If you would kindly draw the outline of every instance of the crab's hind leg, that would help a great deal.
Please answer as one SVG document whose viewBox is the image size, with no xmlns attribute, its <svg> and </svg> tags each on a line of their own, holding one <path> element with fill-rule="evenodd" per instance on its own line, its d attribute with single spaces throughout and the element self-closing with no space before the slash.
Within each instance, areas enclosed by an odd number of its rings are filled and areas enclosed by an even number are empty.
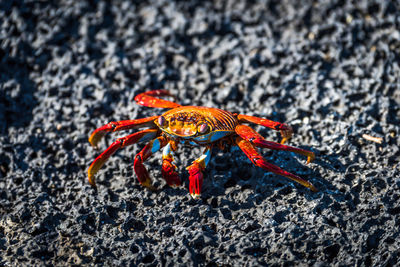
<svg viewBox="0 0 400 267">
<path fill-rule="evenodd" d="M 196 199 L 200 197 L 203 181 L 203 172 L 210 161 L 211 155 L 212 146 L 210 145 L 211 146 L 207 146 L 205 150 L 201 156 L 192 163 L 187 169 L 189 173 L 189 190 L 192 197 Z"/>
<path fill-rule="evenodd" d="M 309 182 L 272 164 L 267 162 L 257 151 L 256 147 L 248 141 L 241 138 L 237 136 L 236 143 L 240 148 L 246 155 L 255 165 L 273 173 L 283 176 L 295 181 L 308 188 L 314 192 L 318 191 L 316 187 L 315 187 Z"/>
<path fill-rule="evenodd" d="M 114 142 L 102 153 L 96 158 L 90 166 L 88 170 L 88 176 L 89 182 L 92 186 L 96 187 L 95 179 L 95 175 L 108 159 L 112 155 L 119 149 L 133 144 L 148 141 L 155 138 L 158 133 L 158 129 L 146 129 L 118 139 Z"/>
<path fill-rule="evenodd" d="M 148 117 L 139 119 L 131 120 L 126 120 L 111 122 L 100 127 L 94 131 L 92 133 L 90 137 L 89 136 L 89 141 L 92 146 L 97 148 L 98 143 L 102 138 L 105 135 L 109 132 L 113 132 L 130 129 L 134 129 L 142 127 L 149 127 L 154 128 L 158 127 L 154 124 L 154 120 L 155 120 L 160 116 L 154 116 L 152 117 Z"/>
<path fill-rule="evenodd" d="M 313 152 L 298 148 L 281 144 L 279 143 L 274 142 L 265 140 L 262 136 L 253 129 L 250 127 L 246 125 L 238 125 L 235 129 L 236 133 L 244 139 L 251 142 L 253 144 L 258 147 L 271 149 L 275 150 L 279 150 L 288 151 L 303 155 L 307 157 L 307 163 L 308 163 L 315 159 L 315 156 Z"/>
<path fill-rule="evenodd" d="M 282 137 L 281 144 L 283 144 L 288 140 L 290 139 L 293 133 L 292 127 L 285 123 L 276 122 L 271 120 L 266 119 L 253 116 L 251 116 L 239 114 L 238 116 L 237 114 L 237 119 L 241 122 L 248 122 L 257 124 L 266 127 L 279 131 L 280 131 Z"/>
<path fill-rule="evenodd" d="M 164 147 L 163 152 L 163 156 L 162 173 L 163 177 L 169 186 L 180 186 L 181 182 L 178 173 L 177 174 L 176 169 L 177 167 L 173 164 L 174 158 L 172 152 L 171 141 Z"/>
<path fill-rule="evenodd" d="M 148 172 L 143 163 L 146 160 L 153 154 L 163 147 L 168 143 L 168 141 L 165 137 L 161 136 L 157 138 L 152 140 L 135 156 L 134 165 L 134 169 L 140 183 L 144 186 L 150 189 L 153 189 L 150 176 L 149 176 Z"/>
<path fill-rule="evenodd" d="M 135 102 L 136 100 L 137 104 L 142 105 L 147 107 L 164 108 L 175 108 L 181 106 L 180 104 L 170 101 L 158 98 L 164 96 L 166 96 L 175 97 L 171 94 L 170 94 L 168 90 L 155 90 L 146 92 L 140 94 L 135 97 Z"/>
</svg>

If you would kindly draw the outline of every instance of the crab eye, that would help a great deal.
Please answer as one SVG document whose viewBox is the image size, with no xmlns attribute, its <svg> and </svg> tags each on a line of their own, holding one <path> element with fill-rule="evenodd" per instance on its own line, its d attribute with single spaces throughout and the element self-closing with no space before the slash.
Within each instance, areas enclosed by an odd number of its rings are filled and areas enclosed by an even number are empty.
<svg viewBox="0 0 400 267">
<path fill-rule="evenodd" d="M 208 124 L 204 123 L 203 123 L 199 125 L 198 128 L 198 132 L 202 134 L 207 133 L 209 131 L 209 127 Z"/>
<path fill-rule="evenodd" d="M 161 126 L 165 126 L 167 123 L 166 119 L 162 116 L 161 115 L 158 119 L 158 124 Z"/>
</svg>

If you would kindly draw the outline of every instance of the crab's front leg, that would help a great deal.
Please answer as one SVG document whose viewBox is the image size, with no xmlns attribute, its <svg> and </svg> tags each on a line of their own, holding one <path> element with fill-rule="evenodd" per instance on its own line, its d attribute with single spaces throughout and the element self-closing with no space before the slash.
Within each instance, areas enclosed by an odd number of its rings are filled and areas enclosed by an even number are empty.
<svg viewBox="0 0 400 267">
<path fill-rule="evenodd" d="M 163 151 L 163 155 L 162 172 L 163 177 L 169 186 L 180 186 L 181 182 L 178 173 L 177 174 L 176 169 L 177 167 L 173 164 L 174 158 L 172 152 L 171 141 L 164 147 Z"/>
<path fill-rule="evenodd" d="M 140 183 L 144 186 L 150 189 L 154 189 L 152 185 L 151 179 L 146 168 L 145 167 L 143 163 L 146 160 L 153 154 L 163 147 L 168 143 L 168 141 L 165 137 L 161 136 L 157 138 L 152 140 L 135 156 L 134 165 L 134 169 Z"/>
<path fill-rule="evenodd" d="M 201 156 L 192 163 L 187 169 L 189 173 L 189 190 L 192 197 L 196 199 L 200 197 L 201 193 L 201 190 L 203 182 L 203 172 L 210 161 L 211 155 L 212 146 L 210 144 L 205 150 Z"/>
</svg>

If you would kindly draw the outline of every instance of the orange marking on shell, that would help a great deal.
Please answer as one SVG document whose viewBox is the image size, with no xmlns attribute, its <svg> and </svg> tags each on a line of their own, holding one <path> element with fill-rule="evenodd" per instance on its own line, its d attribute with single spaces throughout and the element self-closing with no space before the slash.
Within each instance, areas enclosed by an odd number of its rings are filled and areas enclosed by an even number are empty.
<svg viewBox="0 0 400 267">
<path fill-rule="evenodd" d="M 200 122 L 208 122 L 212 132 L 216 130 L 227 131 L 233 131 L 238 123 L 236 117 L 231 113 L 220 109 L 214 108 L 191 106 L 184 106 L 175 108 L 166 112 L 162 115 L 166 120 L 170 122 L 171 134 L 179 132 L 180 131 L 176 130 L 172 133 L 172 129 L 181 127 L 184 128 L 188 128 L 194 131 L 195 128 Z M 181 121 L 184 124 L 180 125 Z M 167 131 L 169 129 L 163 129 Z"/>
</svg>

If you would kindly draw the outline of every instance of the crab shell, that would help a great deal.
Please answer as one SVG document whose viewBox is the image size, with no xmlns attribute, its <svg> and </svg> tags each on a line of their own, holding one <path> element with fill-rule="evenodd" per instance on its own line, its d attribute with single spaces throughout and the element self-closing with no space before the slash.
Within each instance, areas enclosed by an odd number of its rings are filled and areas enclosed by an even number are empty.
<svg viewBox="0 0 400 267">
<path fill-rule="evenodd" d="M 227 111 L 215 108 L 191 106 L 182 106 L 166 112 L 153 122 L 160 128 L 160 129 L 172 139 L 183 141 L 192 145 L 203 145 L 212 143 L 220 139 L 235 133 L 235 128 L 238 124 L 237 118 L 231 113 Z"/>
</svg>

